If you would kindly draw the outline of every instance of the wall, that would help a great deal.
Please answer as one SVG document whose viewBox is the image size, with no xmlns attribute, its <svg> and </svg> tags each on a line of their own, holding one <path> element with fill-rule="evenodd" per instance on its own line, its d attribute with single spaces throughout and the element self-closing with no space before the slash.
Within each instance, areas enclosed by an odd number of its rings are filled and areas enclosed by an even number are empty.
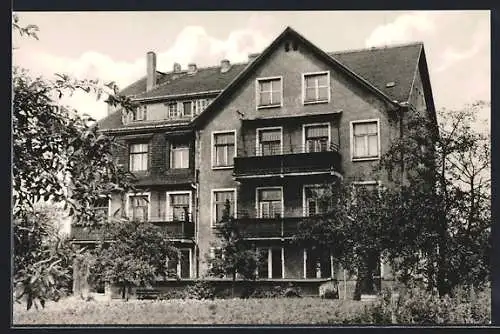
<svg viewBox="0 0 500 334">
<path fill-rule="evenodd" d="M 199 234 L 200 262 L 201 275 L 206 268 L 205 257 L 211 243 L 215 240 L 213 231 L 210 226 L 211 212 L 211 190 L 217 188 L 238 188 L 238 184 L 233 180 L 232 169 L 217 170 L 211 169 L 211 135 L 213 131 L 228 130 L 237 130 L 237 149 L 243 147 L 242 126 L 239 114 L 243 114 L 245 119 L 254 119 L 264 117 L 332 113 L 331 121 L 339 120 L 340 151 L 345 178 L 355 178 L 363 180 L 373 180 L 383 178 L 372 171 L 375 161 L 351 162 L 350 143 L 350 121 L 376 118 L 380 120 L 382 155 L 391 138 L 398 133 L 389 126 L 388 115 L 383 102 L 357 82 L 325 64 L 299 45 L 299 50 L 286 52 L 281 44 L 270 56 L 232 95 L 220 109 L 212 115 L 210 120 L 200 133 L 200 154 L 198 167 L 200 171 L 200 207 Z M 302 104 L 302 73 L 322 71 L 330 70 L 330 81 L 331 99 L 329 103 L 308 105 Z M 255 94 L 256 77 L 283 76 L 283 107 L 257 110 Z M 255 135 L 251 135 L 252 131 L 248 131 L 248 136 L 245 136 L 245 147 L 255 146 Z M 302 210 L 301 192 L 299 201 L 296 195 L 296 205 L 292 205 L 291 210 L 298 212 Z M 289 132 L 295 134 L 291 141 L 302 142 L 302 133 L 296 129 Z M 243 198 L 238 198 L 238 209 L 245 206 Z M 296 186 L 294 193 L 301 188 Z M 264 185 L 270 183 L 262 181 Z"/>
</svg>

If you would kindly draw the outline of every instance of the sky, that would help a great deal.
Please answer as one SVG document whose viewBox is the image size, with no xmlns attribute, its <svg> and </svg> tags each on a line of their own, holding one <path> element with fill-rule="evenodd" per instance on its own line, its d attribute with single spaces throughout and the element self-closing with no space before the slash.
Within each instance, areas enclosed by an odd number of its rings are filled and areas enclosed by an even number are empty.
<svg viewBox="0 0 500 334">
<path fill-rule="evenodd" d="M 105 81 L 115 81 L 121 89 L 146 75 L 146 53 L 153 50 L 157 55 L 157 70 L 171 72 L 174 62 L 179 62 L 184 69 L 192 61 L 200 67 L 218 65 L 224 57 L 234 63 L 246 61 L 249 53 L 260 52 L 272 42 L 288 25 L 325 51 L 337 51 L 420 41 L 424 43 L 436 109 L 455 109 L 478 100 L 490 100 L 491 88 L 490 49 L 490 11 L 342 11 L 222 12 L 210 12 L 180 11 L 174 12 L 19 12 L 20 25 L 34 24 L 39 27 L 38 40 L 13 36 L 13 64 L 29 69 L 33 75 L 41 75 L 49 79 L 54 77 L 54 73 L 66 73 L 80 79 L 99 79 Z M 89 94 L 81 93 L 62 101 L 99 120 L 106 115 L 106 105 Z M 490 110 L 480 111 L 480 128 L 489 130 Z"/>
</svg>

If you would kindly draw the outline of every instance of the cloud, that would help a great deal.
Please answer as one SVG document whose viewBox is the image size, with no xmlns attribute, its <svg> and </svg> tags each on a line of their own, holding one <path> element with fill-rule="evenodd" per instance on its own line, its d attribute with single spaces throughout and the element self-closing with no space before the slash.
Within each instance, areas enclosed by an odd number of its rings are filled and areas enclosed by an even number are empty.
<svg viewBox="0 0 500 334">
<path fill-rule="evenodd" d="M 472 36 L 472 42 L 470 47 L 463 49 L 458 52 L 456 48 L 449 46 L 447 47 L 440 57 L 440 65 L 436 68 L 436 72 L 440 72 L 445 70 L 458 63 L 464 60 L 469 59 L 475 56 L 486 47 L 490 47 L 490 39 L 489 20 L 483 21 L 478 24 L 474 34 Z M 489 49 L 487 53 L 489 54 Z"/>
<path fill-rule="evenodd" d="M 401 43 L 415 41 L 416 37 L 424 33 L 432 33 L 435 29 L 436 26 L 434 22 L 427 13 L 419 12 L 408 14 L 404 14 L 399 16 L 392 22 L 376 27 L 370 35 L 365 41 L 366 47 L 371 47 L 380 46 L 397 43 Z"/>
<path fill-rule="evenodd" d="M 168 50 L 156 50 L 157 56 L 157 70 L 162 71 L 171 71 L 174 62 L 178 62 L 185 68 L 188 63 L 195 62 L 199 66 L 211 66 L 216 65 L 224 58 L 234 62 L 246 61 L 248 53 L 260 51 L 267 46 L 277 33 L 270 16 L 252 15 L 242 29 L 232 31 L 226 39 L 219 39 L 209 35 L 202 26 L 187 26 L 177 35 L 173 44 Z M 81 79 L 99 79 L 106 82 L 115 81 L 122 89 L 146 74 L 146 49 L 143 56 L 131 62 L 124 62 L 96 51 L 87 51 L 77 58 L 66 58 L 40 51 L 34 52 L 27 47 L 23 45 L 13 57 L 14 64 L 26 67 L 34 74 L 53 79 L 53 73 L 66 73 Z M 67 104 L 83 113 L 87 113 L 98 119 L 104 117 L 107 113 L 107 108 L 104 102 L 96 101 L 94 96 L 82 92 L 70 97 L 64 98 L 62 102 Z"/>
</svg>

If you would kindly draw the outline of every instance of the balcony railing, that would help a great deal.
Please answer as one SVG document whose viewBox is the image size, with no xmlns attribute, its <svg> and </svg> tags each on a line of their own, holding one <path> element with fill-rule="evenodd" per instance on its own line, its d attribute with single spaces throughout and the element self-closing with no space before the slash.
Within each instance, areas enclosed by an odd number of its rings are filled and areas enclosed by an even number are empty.
<svg viewBox="0 0 500 334">
<path fill-rule="evenodd" d="M 156 225 L 162 230 L 169 239 L 190 239 L 194 238 L 194 224 L 190 218 L 190 216 L 185 219 L 174 217 L 167 217 L 167 219 L 159 219 L 149 220 L 149 223 Z M 103 227 L 84 228 L 83 226 L 76 225 L 72 225 L 70 235 L 74 240 L 81 241 L 97 241 L 104 237 L 105 240 L 110 239 L 110 231 Z"/>
<path fill-rule="evenodd" d="M 300 222 L 307 218 L 303 217 L 291 216 L 281 217 L 279 214 L 274 217 L 260 217 L 254 212 L 238 212 L 237 219 L 236 218 L 237 223 L 241 229 L 240 230 L 245 238 L 288 238 L 293 237 L 296 233 Z"/>
<path fill-rule="evenodd" d="M 327 145 L 307 146 L 291 146 L 271 148 L 255 148 L 252 150 L 244 152 L 240 152 L 240 156 L 236 157 L 234 163 L 234 177 L 243 177 L 265 175 L 279 175 L 296 173 L 341 171 L 341 159 L 338 144 L 331 143 Z"/>
</svg>

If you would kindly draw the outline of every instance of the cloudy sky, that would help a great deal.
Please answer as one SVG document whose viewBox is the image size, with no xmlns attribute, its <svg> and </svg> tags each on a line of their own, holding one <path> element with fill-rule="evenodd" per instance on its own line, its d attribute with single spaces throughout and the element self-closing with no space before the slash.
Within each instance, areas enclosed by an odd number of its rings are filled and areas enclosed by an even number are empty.
<svg viewBox="0 0 500 334">
<path fill-rule="evenodd" d="M 158 57 L 157 66 L 159 71 L 171 71 L 173 62 L 179 62 L 184 68 L 190 61 L 202 66 L 217 65 L 224 57 L 235 63 L 245 61 L 249 53 L 262 51 L 286 26 L 290 26 L 319 47 L 326 51 L 335 51 L 418 41 L 423 41 L 426 52 L 436 108 L 456 108 L 479 99 L 490 100 L 490 11 L 419 11 L 415 12 L 397 11 L 288 11 L 284 12 L 31 12 L 18 12 L 21 25 L 34 24 L 40 28 L 39 40 L 14 37 L 13 63 L 29 69 L 32 73 L 50 78 L 56 73 L 68 73 L 78 78 L 99 79 L 106 81 L 116 81 L 122 88 L 146 74 L 146 51 L 155 51 Z M 90 114 L 99 119 L 106 115 L 106 105 L 83 93 L 67 101 L 79 110 Z M 481 115 L 489 125 L 489 110 Z"/>
</svg>

